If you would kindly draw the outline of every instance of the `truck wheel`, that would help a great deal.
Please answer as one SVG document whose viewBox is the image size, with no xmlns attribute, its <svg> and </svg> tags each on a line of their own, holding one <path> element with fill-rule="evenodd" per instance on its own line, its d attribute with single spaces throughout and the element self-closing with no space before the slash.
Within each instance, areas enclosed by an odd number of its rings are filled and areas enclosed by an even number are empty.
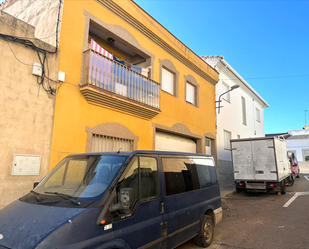
<svg viewBox="0 0 309 249">
<path fill-rule="evenodd" d="M 214 224 L 212 218 L 208 215 L 204 215 L 199 234 L 195 237 L 195 241 L 198 246 L 203 247 L 205 248 L 210 246 L 213 240 L 214 230 Z"/>
<path fill-rule="evenodd" d="M 242 193 L 240 192 L 243 192 L 243 189 L 236 187 L 236 192 L 235 190 L 236 194 Z"/>
<path fill-rule="evenodd" d="M 290 179 L 291 185 L 289 186 L 293 186 L 295 181 L 295 177 L 292 173 L 290 177 L 292 178 Z"/>
<path fill-rule="evenodd" d="M 282 194 L 286 194 L 286 190 L 285 179 L 281 182 L 281 192 Z"/>
</svg>

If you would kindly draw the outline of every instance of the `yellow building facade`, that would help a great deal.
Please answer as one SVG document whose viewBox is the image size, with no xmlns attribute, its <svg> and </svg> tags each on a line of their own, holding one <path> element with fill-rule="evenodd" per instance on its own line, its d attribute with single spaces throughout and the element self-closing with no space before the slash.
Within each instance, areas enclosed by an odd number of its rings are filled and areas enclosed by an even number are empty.
<svg viewBox="0 0 309 249">
<path fill-rule="evenodd" d="M 64 0 L 59 50 L 59 71 L 66 73 L 64 81 L 58 85 L 55 108 L 50 165 L 51 169 L 68 154 L 101 151 L 135 150 L 166 150 L 189 151 L 199 153 L 206 153 L 207 147 L 211 147 L 211 153 L 215 155 L 215 85 L 218 81 L 218 73 L 201 59 L 135 3 L 129 0 L 106 1 L 102 0 L 76 1 Z"/>
</svg>

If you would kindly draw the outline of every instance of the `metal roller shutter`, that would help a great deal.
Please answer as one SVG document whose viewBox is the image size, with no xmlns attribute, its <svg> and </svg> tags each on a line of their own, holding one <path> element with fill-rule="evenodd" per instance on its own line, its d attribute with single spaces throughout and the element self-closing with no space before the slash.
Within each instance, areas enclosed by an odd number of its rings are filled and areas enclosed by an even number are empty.
<svg viewBox="0 0 309 249">
<path fill-rule="evenodd" d="M 185 152 L 196 153 L 196 143 L 190 138 L 172 134 L 163 132 L 156 132 L 155 143 L 155 150 L 162 151 L 170 151 Z"/>
</svg>

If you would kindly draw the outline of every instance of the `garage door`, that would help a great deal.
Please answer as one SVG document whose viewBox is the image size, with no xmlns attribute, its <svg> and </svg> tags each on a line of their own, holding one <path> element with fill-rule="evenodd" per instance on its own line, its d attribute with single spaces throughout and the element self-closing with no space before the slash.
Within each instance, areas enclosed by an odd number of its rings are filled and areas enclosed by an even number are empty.
<svg viewBox="0 0 309 249">
<path fill-rule="evenodd" d="M 165 151 L 169 151 L 186 152 L 196 153 L 196 144 L 192 139 L 185 137 L 163 132 L 156 132 L 155 143 L 155 150 Z"/>
</svg>

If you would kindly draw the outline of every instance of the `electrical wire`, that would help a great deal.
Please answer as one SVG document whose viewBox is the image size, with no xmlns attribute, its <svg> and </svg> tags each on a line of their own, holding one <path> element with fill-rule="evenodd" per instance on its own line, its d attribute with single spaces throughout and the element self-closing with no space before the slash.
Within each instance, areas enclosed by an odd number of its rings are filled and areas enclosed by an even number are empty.
<svg viewBox="0 0 309 249">
<path fill-rule="evenodd" d="M 26 65 L 27 66 L 33 66 L 33 65 L 25 63 L 18 59 L 11 47 L 8 41 L 7 42 L 7 43 L 12 53 L 16 59 L 18 61 L 22 64 Z"/>
<path fill-rule="evenodd" d="M 59 4 L 57 21 L 56 30 L 55 35 L 56 33 L 56 46 L 54 51 L 49 51 L 41 48 L 35 45 L 32 41 L 14 36 L 9 35 L 0 33 L 0 38 L 1 38 L 7 42 L 14 57 L 21 63 L 27 66 L 33 66 L 28 64 L 27 64 L 19 60 L 12 49 L 9 43 L 10 42 L 18 43 L 19 44 L 36 51 L 40 64 L 42 68 L 42 75 L 38 77 L 37 78 L 37 82 L 44 90 L 46 92 L 49 94 L 55 95 L 56 93 L 56 89 L 54 89 L 50 86 L 49 81 L 57 82 L 58 84 L 58 81 L 52 80 L 48 77 L 46 75 L 46 69 L 49 77 L 49 69 L 48 65 L 47 54 L 53 54 L 57 53 L 58 49 L 58 35 L 60 18 L 60 14 L 62 1 L 60 0 L 59 0 Z M 45 63 L 47 64 L 45 68 Z"/>
</svg>

